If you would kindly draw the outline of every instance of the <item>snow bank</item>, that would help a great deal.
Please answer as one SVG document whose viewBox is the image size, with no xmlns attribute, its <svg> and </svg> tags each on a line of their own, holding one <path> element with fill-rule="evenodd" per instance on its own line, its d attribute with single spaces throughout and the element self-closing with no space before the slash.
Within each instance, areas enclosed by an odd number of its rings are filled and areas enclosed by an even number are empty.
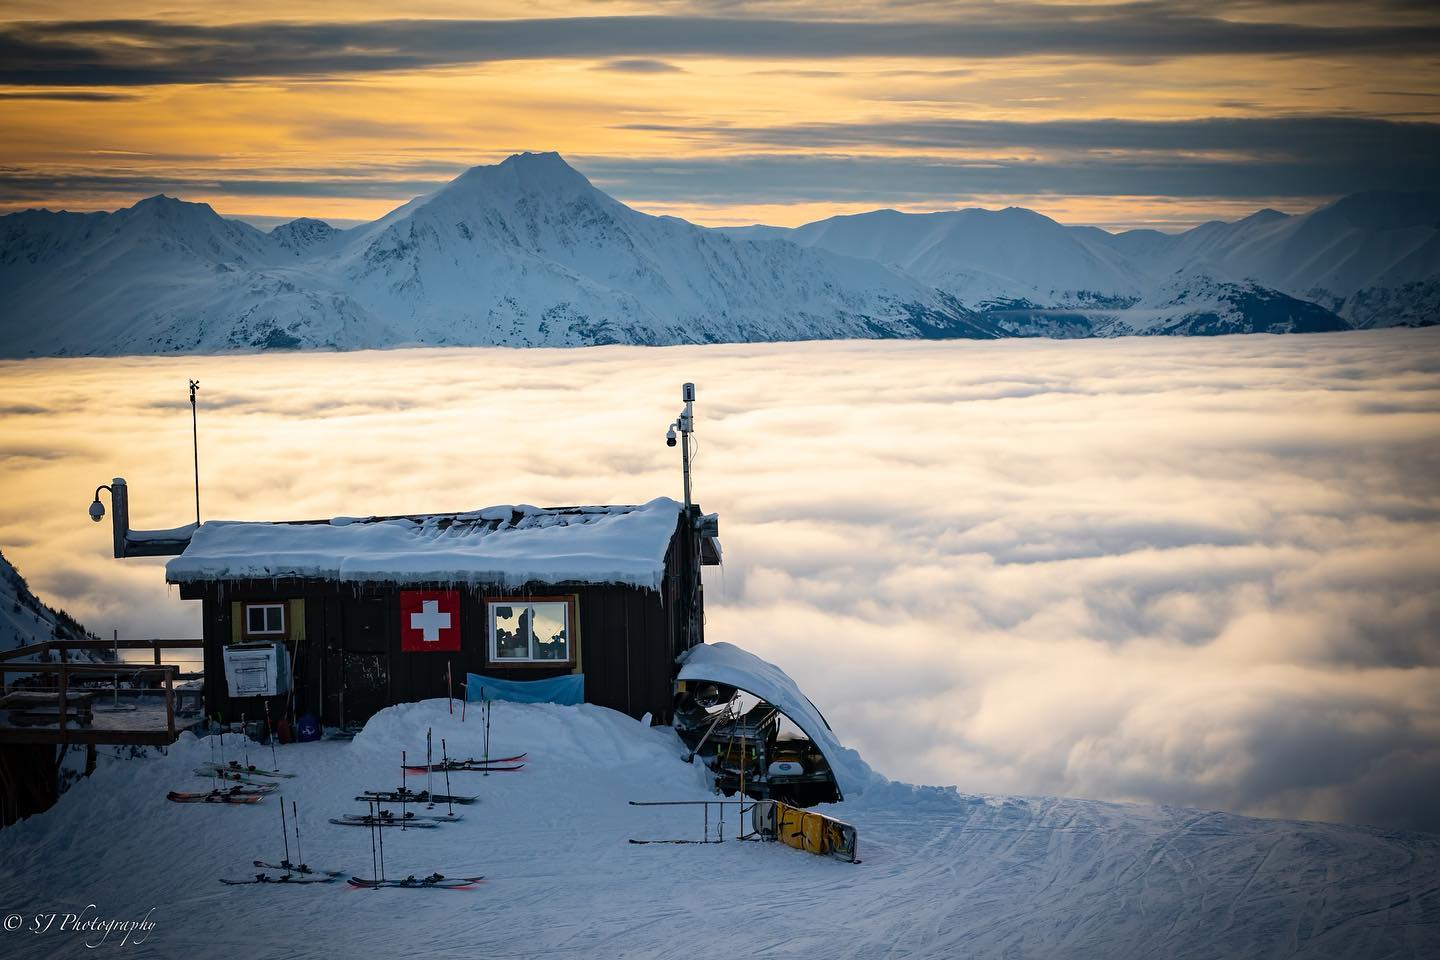
<svg viewBox="0 0 1440 960">
<path fill-rule="evenodd" d="M 495 584 L 513 586 L 525 583 L 617 583 L 658 591 L 666 555 L 682 506 L 670 498 L 658 498 L 643 505 L 544 509 L 526 505 L 493 507 L 468 513 L 388 520 L 337 518 L 327 523 L 271 523 L 208 521 L 196 530 L 183 554 L 166 563 L 167 581 L 174 583 L 221 579 L 315 578 L 354 582 Z"/>
<path fill-rule="evenodd" d="M 680 680 L 706 680 L 739 688 L 761 698 L 776 707 L 814 742 L 829 763 L 844 798 L 859 795 L 867 785 L 883 779 L 873 772 L 856 751 L 843 747 L 820 712 L 787 674 L 777 666 L 729 643 L 701 643 L 680 656 Z"/>
<path fill-rule="evenodd" d="M 465 819 L 433 829 L 389 830 L 383 838 L 387 874 L 485 875 L 474 890 L 449 893 L 352 891 L 344 886 L 224 887 L 216 880 L 252 876 L 252 858 L 282 858 L 279 800 L 297 805 L 306 863 L 369 877 L 375 852 L 366 829 L 332 825 L 329 818 L 365 810 L 358 791 L 399 786 L 402 749 L 411 762 L 423 758 L 427 731 L 455 757 L 480 756 L 486 733 L 472 704 L 467 718 L 442 699 L 386 708 L 354 740 L 281 745 L 274 762 L 297 776 L 253 808 L 171 804 L 164 791 L 209 787 L 192 769 L 218 756 L 270 765 L 270 750 L 227 735 L 225 747 L 187 735 L 167 751 L 123 761 L 102 747 L 97 774 L 75 785 L 51 811 L 0 831 L 0 898 L 8 915 L 92 912 L 116 921 L 148 917 L 155 926 L 144 943 L 91 949 L 73 932 L 0 931 L 6 957 L 27 960 L 85 957 L 183 958 L 261 955 L 446 959 L 620 957 L 678 960 L 736 952 L 775 958 L 1003 957 L 1231 960 L 1241 957 L 1433 957 L 1440 942 L 1440 838 L 1343 826 L 1255 819 L 1215 813 L 1048 798 L 977 797 L 942 788 L 880 783 L 835 811 L 860 831 L 863 862 L 859 867 L 801 853 L 782 845 L 735 842 L 735 808 L 727 807 L 725 844 L 631 846 L 626 838 L 701 838 L 705 821 L 695 807 L 632 807 L 628 800 L 714 799 L 703 764 L 686 764 L 676 735 L 595 705 L 493 704 L 491 754 L 529 753 L 519 773 L 452 773 L 449 789 L 480 802 L 455 809 Z M 752 659 L 718 645 L 699 655 L 753 671 Z M 409 787 L 445 789 L 445 777 L 409 776 Z"/>
</svg>

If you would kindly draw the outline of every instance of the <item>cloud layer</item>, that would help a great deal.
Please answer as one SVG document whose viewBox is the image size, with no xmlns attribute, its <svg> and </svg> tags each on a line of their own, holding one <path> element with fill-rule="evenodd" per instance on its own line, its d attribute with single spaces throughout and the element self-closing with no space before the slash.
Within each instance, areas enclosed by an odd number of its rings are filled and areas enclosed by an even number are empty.
<svg viewBox="0 0 1440 960">
<path fill-rule="evenodd" d="M 0 26 L 0 83 L 73 85 L 186 84 L 283 77 L 327 77 L 528 59 L 661 58 L 679 56 L 813 60 L 867 57 L 996 59 L 1039 55 L 1130 59 L 1146 62 L 1198 55 L 1426 54 L 1440 41 L 1440 27 L 1433 23 L 1317 25 L 1225 19 L 1143 3 L 1106 6 L 1021 4 L 972 8 L 965 15 L 932 20 L 852 21 L 830 19 L 656 15 L 479 20 L 413 19 L 355 21 L 200 24 L 157 19 L 14 21 Z"/>
<path fill-rule="evenodd" d="M 119 474 L 131 480 L 134 523 L 158 527 L 183 522 L 189 491 L 188 376 L 201 379 L 202 502 L 207 517 L 286 518 L 460 509 L 497 502 L 635 502 L 678 489 L 677 463 L 661 439 L 684 379 L 700 384 L 696 494 L 707 510 L 719 510 L 727 564 L 708 573 L 707 636 L 737 642 L 784 666 L 821 707 L 842 738 L 888 775 L 982 792 L 1059 793 L 1440 830 L 1433 799 L 1440 776 L 1440 334 L 1423 330 L 1175 342 L 830 343 L 661 349 L 407 351 L 335 355 L 40 361 L 0 364 L 4 497 L 0 499 L 0 545 L 40 593 L 97 630 L 133 635 L 194 635 L 198 611 L 165 588 L 159 562 L 108 559 L 108 532 L 83 517 L 93 486 Z"/>
</svg>

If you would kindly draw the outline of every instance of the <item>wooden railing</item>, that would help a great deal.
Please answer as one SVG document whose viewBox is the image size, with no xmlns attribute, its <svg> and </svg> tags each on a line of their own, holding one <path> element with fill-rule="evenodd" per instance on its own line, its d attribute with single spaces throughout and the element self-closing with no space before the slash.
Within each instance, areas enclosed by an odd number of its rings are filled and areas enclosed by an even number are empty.
<svg viewBox="0 0 1440 960">
<path fill-rule="evenodd" d="M 0 653 L 0 689 L 10 689 L 8 675 L 18 673 L 31 675 L 42 682 L 30 686 L 33 691 L 56 695 L 57 724 L 23 728 L 10 724 L 0 725 L 0 741 L 21 742 L 149 744 L 173 743 L 178 735 L 175 724 L 176 682 L 203 678 L 203 672 L 181 672 L 179 665 L 162 663 L 163 650 L 203 649 L 203 639 L 89 640 L 68 640 L 54 639 L 33 644 Z M 121 674 L 135 681 L 155 677 L 159 685 L 121 689 L 117 682 L 107 693 L 143 696 L 164 691 L 165 723 L 163 730 L 155 726 L 127 728 L 77 726 L 70 718 L 69 701 L 79 690 L 72 688 L 72 681 L 91 682 L 114 678 Z M 154 664 L 119 661 L 104 663 L 71 661 L 70 654 L 77 651 L 131 650 L 154 649 Z M 59 663 L 50 659 L 49 654 L 58 654 Z M 100 693 L 93 686 L 83 692 Z M 44 655 L 46 660 L 27 659 Z"/>
<path fill-rule="evenodd" d="M 154 666 L 163 665 L 162 650 L 204 650 L 204 639 L 168 638 L 163 639 L 136 639 L 114 640 L 93 639 L 77 640 L 52 639 L 0 652 L 0 663 L 30 656 L 57 653 L 62 663 L 68 663 L 70 651 L 105 651 L 147 649 L 153 650 Z M 177 679 L 183 680 L 203 678 L 203 672 L 178 673 Z M 115 661 L 118 666 L 133 668 L 138 665 L 122 661 Z"/>
</svg>

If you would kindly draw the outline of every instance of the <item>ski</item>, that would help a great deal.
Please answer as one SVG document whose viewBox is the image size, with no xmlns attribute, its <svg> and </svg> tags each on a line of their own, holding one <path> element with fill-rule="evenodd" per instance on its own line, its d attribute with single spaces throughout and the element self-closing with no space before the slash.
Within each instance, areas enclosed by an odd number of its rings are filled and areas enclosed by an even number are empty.
<svg viewBox="0 0 1440 960">
<path fill-rule="evenodd" d="M 413 791 L 401 789 L 393 791 L 366 791 L 354 799 L 364 802 L 374 801 L 396 803 L 416 803 L 423 804 L 436 803 L 472 804 L 479 801 L 479 796 L 463 796 L 444 794 L 432 794 L 427 791 Z"/>
<path fill-rule="evenodd" d="M 370 889 L 398 888 L 415 889 L 468 889 L 485 878 L 483 876 L 454 878 L 447 878 L 437 873 L 424 878 L 417 878 L 412 875 L 402 880 L 376 880 L 352 877 L 347 881 L 354 887 Z"/>
<path fill-rule="evenodd" d="M 329 823 L 348 826 L 383 827 L 432 828 L 440 826 L 436 821 L 421 821 L 413 819 L 405 820 L 398 818 L 373 818 L 366 815 L 353 815 L 359 819 L 337 818 L 330 818 Z"/>
<path fill-rule="evenodd" d="M 464 818 L 457 814 L 444 814 L 436 815 L 418 814 L 408 811 L 398 816 L 391 811 L 382 811 L 379 816 L 380 820 L 392 822 L 403 822 L 411 825 L 417 821 L 437 822 L 435 823 L 458 822 Z M 343 818 L 347 820 L 358 820 L 364 822 L 373 819 L 367 814 L 346 814 Z"/>
<path fill-rule="evenodd" d="M 230 783 L 236 783 L 272 789 L 276 789 L 277 785 L 271 780 L 262 778 L 246 773 L 239 773 L 221 769 L 211 766 L 204 766 L 193 769 L 196 776 L 220 779 Z"/>
<path fill-rule="evenodd" d="M 233 790 L 229 791 L 218 790 L 205 793 L 170 791 L 166 798 L 174 802 L 187 803 L 257 803 L 264 799 L 265 793 L 238 793 Z"/>
<path fill-rule="evenodd" d="M 405 769 L 410 772 L 422 772 L 432 771 L 437 772 L 472 769 L 477 770 L 495 770 L 497 764 L 514 764 L 516 768 L 523 765 L 523 761 L 527 759 L 528 753 L 522 753 L 514 756 L 494 758 L 488 760 L 471 758 L 466 760 L 452 759 L 437 764 L 423 765 L 408 765 Z M 501 767 L 498 769 L 508 769 L 508 767 Z"/>
<path fill-rule="evenodd" d="M 632 838 L 630 843 L 722 843 L 725 841 L 636 841 L 636 839 Z"/>
<path fill-rule="evenodd" d="M 481 762 L 456 762 L 452 761 L 451 765 L 445 768 L 443 772 L 513 772 L 524 768 L 526 762 L 511 763 L 496 765 L 486 765 Z M 424 772 L 424 767 L 406 768 L 412 772 Z"/>
<path fill-rule="evenodd" d="M 286 885 L 317 884 L 330 883 L 338 879 L 338 874 L 317 878 L 295 879 L 289 873 L 276 878 L 263 873 L 257 873 L 254 879 L 244 880 L 233 880 L 221 878 L 220 883 L 227 885 L 267 884 Z"/>
<path fill-rule="evenodd" d="M 283 861 L 278 864 L 260 860 L 253 860 L 253 866 L 277 870 L 282 870 L 297 874 L 306 875 L 324 876 L 333 879 L 338 878 L 344 875 L 344 871 L 320 870 L 313 868 L 306 864 L 293 864 L 287 861 Z"/>
<path fill-rule="evenodd" d="M 267 777 L 294 778 L 297 774 L 264 769 L 249 765 L 244 765 L 237 761 L 232 760 L 227 763 L 212 763 L 202 764 L 202 768 L 208 771 L 213 770 L 219 773 L 236 773 Z"/>
<path fill-rule="evenodd" d="M 238 788 L 243 792 L 249 793 L 266 794 L 277 791 L 280 787 L 275 782 L 266 780 L 241 779 L 229 776 L 221 777 L 228 786 L 216 788 L 220 790 L 234 790 Z M 196 770 L 196 776 L 203 777 L 210 776 L 207 772 Z"/>
</svg>

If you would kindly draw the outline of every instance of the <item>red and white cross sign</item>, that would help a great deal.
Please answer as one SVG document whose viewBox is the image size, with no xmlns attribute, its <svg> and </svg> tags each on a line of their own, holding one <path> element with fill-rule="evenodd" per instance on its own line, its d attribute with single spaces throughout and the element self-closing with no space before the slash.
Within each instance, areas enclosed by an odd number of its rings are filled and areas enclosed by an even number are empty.
<svg viewBox="0 0 1440 960">
<path fill-rule="evenodd" d="M 401 591 L 400 598 L 401 649 L 405 652 L 456 651 L 460 649 L 459 591 Z"/>
</svg>

